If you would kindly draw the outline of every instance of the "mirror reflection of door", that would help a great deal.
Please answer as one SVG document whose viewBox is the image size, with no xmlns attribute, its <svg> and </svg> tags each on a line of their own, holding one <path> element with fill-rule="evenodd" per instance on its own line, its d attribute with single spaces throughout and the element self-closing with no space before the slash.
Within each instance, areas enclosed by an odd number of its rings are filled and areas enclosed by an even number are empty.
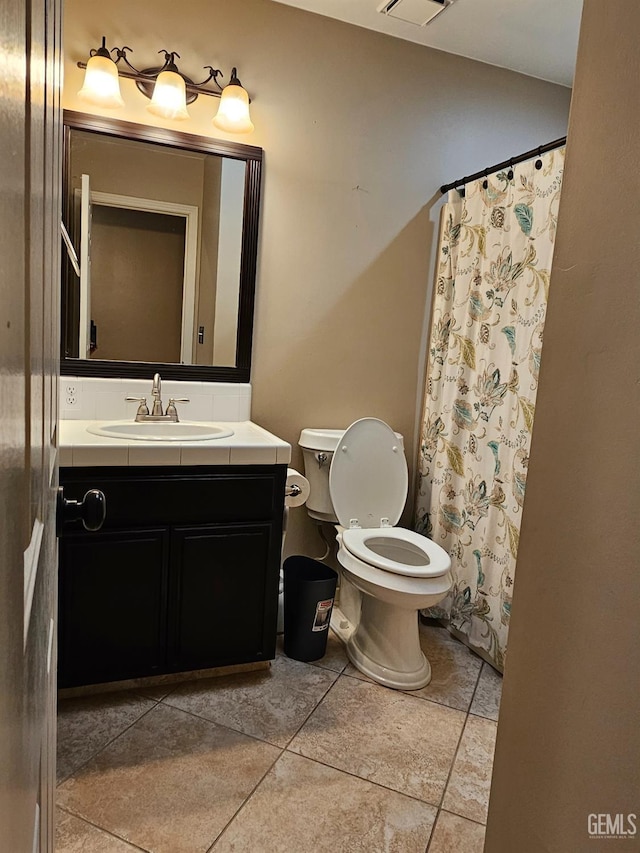
<svg viewBox="0 0 640 853">
<path fill-rule="evenodd" d="M 92 192 L 91 199 L 93 213 L 91 240 L 92 318 L 96 340 L 90 356 L 101 359 L 191 363 L 193 358 L 197 262 L 198 208 L 104 193 Z"/>
<path fill-rule="evenodd" d="M 93 228 L 92 233 L 95 295 L 93 301 L 92 317 L 96 331 L 96 345 L 91 355 L 100 359 L 172 362 L 181 362 L 181 312 L 185 242 L 185 221 L 183 217 L 94 204 Z"/>
<path fill-rule="evenodd" d="M 79 202 L 83 173 L 91 178 L 90 202 L 93 210 L 90 240 L 83 241 L 91 246 L 90 283 L 80 285 L 78 292 L 77 357 L 105 360 L 235 366 L 236 358 L 246 165 L 245 161 L 74 130 L 71 135 L 70 188 L 74 198 L 76 235 L 85 213 Z M 83 312 L 90 300 L 96 346 L 89 347 Z"/>
</svg>

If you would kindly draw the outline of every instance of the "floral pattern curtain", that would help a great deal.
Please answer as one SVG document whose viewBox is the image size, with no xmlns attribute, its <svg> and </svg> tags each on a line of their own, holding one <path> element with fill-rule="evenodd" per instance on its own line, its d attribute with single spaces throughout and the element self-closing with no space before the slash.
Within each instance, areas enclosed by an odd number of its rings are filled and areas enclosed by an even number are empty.
<svg viewBox="0 0 640 853">
<path fill-rule="evenodd" d="M 445 601 L 425 613 L 447 621 L 452 629 L 499 669 L 503 670 L 531 439 L 564 158 L 563 148 L 466 186 L 464 198 L 453 190 L 443 212 L 429 351 L 419 465 L 419 484 L 416 506 L 416 529 L 442 545 L 452 558 L 453 588 Z"/>
</svg>

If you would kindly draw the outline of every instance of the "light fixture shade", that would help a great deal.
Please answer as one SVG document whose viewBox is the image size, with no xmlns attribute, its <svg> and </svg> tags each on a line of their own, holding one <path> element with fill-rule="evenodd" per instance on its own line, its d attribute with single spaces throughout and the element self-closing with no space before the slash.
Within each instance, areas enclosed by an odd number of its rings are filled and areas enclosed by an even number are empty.
<svg viewBox="0 0 640 853">
<path fill-rule="evenodd" d="M 168 70 L 160 73 L 157 78 L 155 85 L 151 102 L 147 106 L 147 110 L 151 113 L 166 119 L 181 120 L 188 119 L 189 115 L 186 105 L 186 89 L 184 80 L 177 72 Z"/>
<path fill-rule="evenodd" d="M 235 69 L 233 69 L 231 81 L 222 91 L 218 112 L 212 121 L 214 126 L 219 129 L 231 133 L 248 133 L 254 131 L 254 126 L 250 119 L 249 106 L 249 97 L 247 92 L 241 85 L 235 74 Z"/>
<path fill-rule="evenodd" d="M 119 108 L 124 106 L 124 101 L 121 96 L 120 91 L 117 66 L 113 60 L 107 56 L 101 55 L 93 55 L 87 63 L 83 87 L 78 93 L 78 97 L 87 103 L 106 108 Z"/>
</svg>

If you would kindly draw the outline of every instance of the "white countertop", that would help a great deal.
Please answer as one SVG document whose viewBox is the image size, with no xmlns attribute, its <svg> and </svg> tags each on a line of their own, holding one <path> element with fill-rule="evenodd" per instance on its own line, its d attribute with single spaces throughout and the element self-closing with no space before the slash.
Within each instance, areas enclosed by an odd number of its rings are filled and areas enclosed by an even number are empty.
<svg viewBox="0 0 640 853">
<path fill-rule="evenodd" d="M 174 441 L 168 442 L 133 440 L 125 440 L 92 434 L 87 431 L 87 427 L 105 423 L 105 421 L 85 420 L 61 420 L 59 424 L 59 465 L 64 467 L 111 466 L 216 465 L 251 465 L 290 464 L 292 446 L 251 421 L 224 422 L 224 426 L 233 430 L 233 436 L 202 441 Z"/>
</svg>

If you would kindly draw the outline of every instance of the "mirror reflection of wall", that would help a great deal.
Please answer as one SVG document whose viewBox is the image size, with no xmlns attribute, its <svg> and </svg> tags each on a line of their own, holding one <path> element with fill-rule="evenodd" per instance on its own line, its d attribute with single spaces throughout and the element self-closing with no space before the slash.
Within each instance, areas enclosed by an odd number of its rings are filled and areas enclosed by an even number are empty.
<svg viewBox="0 0 640 853">
<path fill-rule="evenodd" d="M 73 195 L 74 243 L 80 245 L 80 187 L 83 174 L 89 174 L 92 209 L 90 306 L 96 341 L 89 357 L 94 359 L 235 366 L 246 163 L 240 160 L 73 129 L 71 135 L 69 190 Z M 81 293 L 76 285 L 75 298 L 79 302 Z"/>
</svg>

